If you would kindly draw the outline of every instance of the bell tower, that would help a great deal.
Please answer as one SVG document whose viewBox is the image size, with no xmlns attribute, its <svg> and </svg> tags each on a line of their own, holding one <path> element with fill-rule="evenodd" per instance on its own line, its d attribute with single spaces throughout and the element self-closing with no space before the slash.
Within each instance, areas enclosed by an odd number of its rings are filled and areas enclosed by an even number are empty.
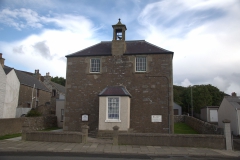
<svg viewBox="0 0 240 160">
<path fill-rule="evenodd" d="M 126 50 L 125 33 L 125 32 L 127 29 L 125 25 L 121 23 L 121 19 L 118 20 L 120 21 L 116 24 L 111 26 L 113 27 L 113 32 L 112 49 L 112 55 L 123 55 L 123 52 L 124 54 Z"/>
</svg>

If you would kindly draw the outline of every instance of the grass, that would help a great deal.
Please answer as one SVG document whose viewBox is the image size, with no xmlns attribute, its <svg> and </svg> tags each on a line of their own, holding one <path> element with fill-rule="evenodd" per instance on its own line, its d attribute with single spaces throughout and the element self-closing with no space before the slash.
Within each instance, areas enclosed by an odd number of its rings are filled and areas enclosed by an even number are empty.
<svg viewBox="0 0 240 160">
<path fill-rule="evenodd" d="M 184 123 L 174 123 L 174 134 L 198 134 L 198 133 L 186 124 Z"/>
<path fill-rule="evenodd" d="M 41 130 L 42 131 L 49 131 L 61 129 L 63 128 L 56 127 L 52 127 L 50 128 L 49 128 Z"/>
<path fill-rule="evenodd" d="M 0 140 L 8 139 L 12 138 L 19 137 L 23 134 L 22 133 L 19 133 L 15 134 L 10 134 L 2 136 L 0 136 Z"/>
</svg>

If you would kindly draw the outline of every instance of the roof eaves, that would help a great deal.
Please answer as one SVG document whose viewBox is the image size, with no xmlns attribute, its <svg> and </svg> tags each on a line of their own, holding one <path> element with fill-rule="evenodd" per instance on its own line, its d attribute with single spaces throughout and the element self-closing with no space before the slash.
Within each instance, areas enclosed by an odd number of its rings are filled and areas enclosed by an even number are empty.
<svg viewBox="0 0 240 160">
<path fill-rule="evenodd" d="M 74 54 L 78 54 L 76 53 L 81 52 L 88 49 L 93 47 L 102 43 L 101 41 L 100 43 L 98 43 L 96 44 L 83 49 L 73 53 L 65 56 L 66 57 L 77 57 L 79 56 L 74 56 Z"/>
</svg>

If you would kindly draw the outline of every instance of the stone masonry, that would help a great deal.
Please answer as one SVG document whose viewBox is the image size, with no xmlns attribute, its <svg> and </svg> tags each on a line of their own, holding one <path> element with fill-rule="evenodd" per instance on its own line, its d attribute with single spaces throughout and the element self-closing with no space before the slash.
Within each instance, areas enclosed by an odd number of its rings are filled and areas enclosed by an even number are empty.
<svg viewBox="0 0 240 160">
<path fill-rule="evenodd" d="M 169 133 L 169 126 L 172 127 L 168 120 L 169 114 L 172 115 L 172 103 L 173 99 L 172 92 L 172 54 L 153 54 L 151 55 L 147 55 L 147 73 L 137 73 L 134 71 L 135 59 L 135 55 L 109 56 L 100 56 L 102 64 L 101 63 L 102 73 L 94 74 L 89 73 L 90 57 L 69 57 L 67 60 L 67 79 L 66 86 L 67 94 L 66 98 L 65 115 L 64 130 L 73 131 L 81 131 L 81 126 L 84 124 L 90 125 L 90 130 L 96 130 L 98 127 L 98 123 L 99 103 L 98 94 L 107 86 L 124 85 L 132 95 L 130 109 L 130 128 L 138 132 L 146 132 Z M 151 123 L 151 115 L 162 115 L 162 123 Z M 81 122 L 81 114 L 89 114 L 89 122 Z"/>
<path fill-rule="evenodd" d="M 34 88 L 23 85 L 20 85 L 19 96 L 18 108 L 19 107 L 23 107 L 25 108 L 30 107 L 31 100 L 32 96 L 32 89 Z M 51 93 L 46 91 L 40 90 L 39 89 L 38 106 L 41 105 L 45 105 L 46 102 L 50 102 L 51 94 Z M 32 107 L 34 108 L 35 104 L 35 100 L 34 98 Z M 36 92 L 36 89 L 34 89 L 34 95 L 33 95 L 35 98 L 36 94 L 35 96 Z"/>
</svg>

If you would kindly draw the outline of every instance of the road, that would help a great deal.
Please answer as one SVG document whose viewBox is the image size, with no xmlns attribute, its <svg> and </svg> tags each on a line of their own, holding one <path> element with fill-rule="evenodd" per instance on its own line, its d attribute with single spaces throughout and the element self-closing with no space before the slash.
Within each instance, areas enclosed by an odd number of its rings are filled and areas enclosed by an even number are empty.
<svg viewBox="0 0 240 160">
<path fill-rule="evenodd" d="M 77 153 L 71 153 L 65 152 L 67 153 L 47 152 L 0 152 L 0 160 L 123 160 L 127 159 L 134 160 L 145 160 L 143 159 L 150 160 L 239 160 L 239 157 L 213 157 L 185 156 L 165 156 L 145 155 L 138 155 L 128 154 L 124 155 L 114 154 L 97 154 Z"/>
</svg>

